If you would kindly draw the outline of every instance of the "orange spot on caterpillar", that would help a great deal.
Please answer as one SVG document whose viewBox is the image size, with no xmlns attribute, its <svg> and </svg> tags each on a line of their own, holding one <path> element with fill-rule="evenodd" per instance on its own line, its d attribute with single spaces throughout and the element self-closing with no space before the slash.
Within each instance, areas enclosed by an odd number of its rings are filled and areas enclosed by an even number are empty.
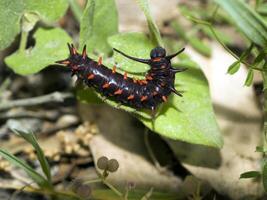
<svg viewBox="0 0 267 200">
<path fill-rule="evenodd" d="M 138 84 L 141 85 L 146 85 L 148 82 L 145 80 L 138 80 Z"/>
<path fill-rule="evenodd" d="M 154 58 L 152 61 L 154 62 L 158 62 L 162 59 L 159 57 L 158 58 Z"/>
<path fill-rule="evenodd" d="M 162 96 L 163 101 L 166 102 L 167 102 L 167 97 L 166 96 Z"/>
<path fill-rule="evenodd" d="M 84 45 L 82 53 L 82 57 L 84 60 L 87 56 L 86 49 L 86 45 Z"/>
<path fill-rule="evenodd" d="M 112 73 L 116 73 L 116 66 L 113 66 Z"/>
<path fill-rule="evenodd" d="M 107 88 L 111 85 L 109 83 L 105 83 L 102 87 L 103 88 Z"/>
<path fill-rule="evenodd" d="M 148 75 L 146 76 L 146 80 L 153 80 L 153 77 Z"/>
<path fill-rule="evenodd" d="M 130 97 L 129 95 L 127 99 L 130 100 L 134 99 L 134 95 L 130 95 Z"/>
<path fill-rule="evenodd" d="M 121 89 L 119 89 L 115 91 L 114 94 L 114 95 L 118 95 L 122 94 L 123 90 Z"/>
<path fill-rule="evenodd" d="M 70 61 L 66 60 L 62 61 L 59 63 L 62 64 L 66 65 L 70 64 Z"/>
<path fill-rule="evenodd" d="M 102 65 L 102 57 L 99 57 L 98 62 L 98 66 Z"/>
<path fill-rule="evenodd" d="M 141 102 L 147 100 L 148 98 L 148 96 L 142 96 L 141 98 Z"/>
<path fill-rule="evenodd" d="M 159 93 L 155 91 L 154 91 L 153 94 L 153 96 L 155 96 Z"/>
<path fill-rule="evenodd" d="M 72 55 L 76 55 L 77 53 L 77 51 L 73 44 L 71 44 L 71 51 Z"/>
<path fill-rule="evenodd" d="M 93 74 L 89 74 L 87 78 L 89 80 L 94 79 L 95 75 Z"/>
<path fill-rule="evenodd" d="M 124 80 L 128 79 L 127 78 L 127 72 L 125 72 L 124 75 Z"/>
<path fill-rule="evenodd" d="M 136 83 L 137 83 L 138 80 L 134 78 L 133 77 L 133 82 Z"/>
</svg>

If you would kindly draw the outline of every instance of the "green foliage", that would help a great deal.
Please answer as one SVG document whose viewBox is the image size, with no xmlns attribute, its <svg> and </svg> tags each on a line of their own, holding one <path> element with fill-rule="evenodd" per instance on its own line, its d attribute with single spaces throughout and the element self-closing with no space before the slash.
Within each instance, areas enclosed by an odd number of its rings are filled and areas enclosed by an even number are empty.
<svg viewBox="0 0 267 200">
<path fill-rule="evenodd" d="M 179 140 L 216 147 L 222 147 L 222 139 L 216 122 L 209 95 L 208 88 L 208 84 L 202 72 L 190 59 L 187 58 L 182 60 L 178 65 L 189 64 L 189 71 L 176 75 L 176 88 L 185 92 L 183 98 L 171 95 L 168 103 L 163 105 L 153 124 L 150 112 L 135 109 L 125 106 L 119 107 L 126 111 L 137 114 L 138 117 L 146 126 L 164 136 L 175 140 Z M 117 34 L 118 30 L 118 16 L 114 0 L 88 0 L 85 8 L 81 17 L 79 8 L 75 8 L 76 17 L 80 22 L 80 49 L 86 44 L 89 52 L 106 53 L 111 53 L 111 46 L 133 56 L 143 58 L 149 58 L 149 53 L 155 46 L 163 44 L 159 31 L 150 12 L 147 0 L 136 0 L 146 17 L 150 33 L 150 40 L 144 33 L 131 33 Z M 33 48 L 25 49 L 27 38 L 27 32 L 33 27 L 37 20 L 36 13 L 44 20 L 53 20 L 61 16 L 65 11 L 59 12 L 61 7 L 58 5 L 56 13 L 50 16 L 47 10 L 55 2 L 53 1 L 47 5 L 43 6 L 35 2 L 29 5 L 27 9 L 37 9 L 31 14 L 24 16 L 23 27 L 29 27 L 22 33 L 20 50 L 5 59 L 6 63 L 17 73 L 25 75 L 35 73 L 47 66 L 53 64 L 56 60 L 60 60 L 67 57 L 67 52 L 66 43 L 70 41 L 70 37 L 62 30 L 58 28 L 54 28 L 46 30 L 38 28 L 34 36 L 37 42 Z M 122 74 L 124 70 L 131 73 L 136 77 L 143 77 L 144 73 L 149 69 L 149 66 L 134 62 L 115 52 L 113 59 L 118 63 L 118 69 Z M 77 92 L 78 99 L 87 102 L 98 102 L 94 93 L 90 90 L 78 89 Z M 208 55 L 210 50 L 197 40 L 191 39 L 192 44 L 197 48 Z M 112 106 L 117 107 L 117 103 L 107 99 L 106 102 Z M 104 63 L 111 68 L 114 63 L 104 59 Z M 72 8 L 76 6 L 71 4 L 75 3 L 70 1 Z M 102 98 L 98 93 L 98 97 Z"/>
<path fill-rule="evenodd" d="M 245 82 L 245 86 L 251 86 L 253 82 L 254 73 L 253 69 L 249 69 Z"/>
<path fill-rule="evenodd" d="M 27 133 L 23 131 L 15 129 L 13 131 L 19 135 L 32 145 L 34 149 L 36 152 L 38 160 L 40 163 L 42 170 L 46 177 L 45 179 L 41 174 L 37 173 L 34 169 L 22 160 L 2 149 L 0 149 L 0 155 L 16 166 L 24 170 L 29 176 L 41 189 L 45 189 L 52 190 L 53 188 L 52 182 L 51 180 L 50 167 L 47 161 L 41 148 L 37 142 L 35 136 L 31 133 Z"/>
<path fill-rule="evenodd" d="M 164 46 L 161 38 L 159 30 L 151 14 L 150 9 L 148 4 L 148 0 L 136 0 L 136 1 L 144 13 L 146 17 L 151 37 L 151 40 L 154 46 Z"/>
<path fill-rule="evenodd" d="M 27 173 L 32 180 L 42 188 L 50 188 L 50 183 L 41 175 L 36 172 L 35 171 L 32 167 L 27 164 L 22 160 L 13 155 L 6 151 L 2 149 L 0 149 L 0 155 L 4 158 L 8 160 L 9 162 L 22 169 Z"/>
<path fill-rule="evenodd" d="M 243 1 L 241 0 L 222 0 L 224 1 L 219 0 L 215 0 L 232 18 L 232 19 L 236 25 L 250 40 L 251 41 L 260 46 L 264 48 L 266 48 L 267 42 L 267 29 L 265 21 Z"/>
<path fill-rule="evenodd" d="M 58 28 L 48 30 L 44 29 L 40 29 L 36 32 L 34 36 L 36 40 L 36 45 L 32 48 L 30 48 L 25 51 L 18 51 L 5 59 L 5 61 L 16 73 L 24 75 L 35 73 L 48 66 L 55 63 L 55 61 L 60 60 L 68 55 L 68 50 L 66 44 L 71 41 L 70 37 L 68 36 L 66 32 Z"/>
<path fill-rule="evenodd" d="M 34 135 L 33 133 L 27 133 L 21 130 L 16 129 L 12 130 L 19 135 L 29 143 L 32 145 L 35 150 L 43 172 L 46 176 L 47 180 L 50 184 L 52 187 L 51 175 L 50 171 L 50 167 L 46 158 Z"/>
<path fill-rule="evenodd" d="M 236 73 L 239 69 L 240 68 L 240 64 L 241 64 L 239 60 L 237 61 L 234 62 L 234 63 L 230 65 L 227 71 L 227 73 L 231 74 L 232 75 Z"/>
<path fill-rule="evenodd" d="M 174 20 L 171 24 L 171 26 L 175 31 L 178 35 L 180 37 L 187 42 L 197 51 L 207 57 L 211 56 L 211 48 L 196 35 L 195 32 L 188 34 L 185 33 L 183 28 L 180 25 L 180 24 L 175 21 Z"/>
<path fill-rule="evenodd" d="M 95 50 L 98 52 L 110 53 L 111 49 L 107 42 L 107 38 L 112 35 L 116 34 L 118 31 L 118 16 L 114 0 L 88 0 L 87 4 L 85 9 L 81 20 L 80 31 L 80 50 L 86 43 L 88 52 Z"/>
<path fill-rule="evenodd" d="M 42 20 L 49 23 L 53 22 L 58 19 L 64 14 L 66 10 L 68 5 L 65 0 L 43 0 L 39 1 L 31 0 L 25 1 L 19 0 L 15 1 L 5 0 L 0 0 L 0 28 L 1 26 L 0 33 L 0 50 L 1 50 L 9 46 L 16 36 L 20 31 L 24 27 L 20 27 L 20 22 L 22 17 L 30 13 L 34 13 Z"/>
</svg>

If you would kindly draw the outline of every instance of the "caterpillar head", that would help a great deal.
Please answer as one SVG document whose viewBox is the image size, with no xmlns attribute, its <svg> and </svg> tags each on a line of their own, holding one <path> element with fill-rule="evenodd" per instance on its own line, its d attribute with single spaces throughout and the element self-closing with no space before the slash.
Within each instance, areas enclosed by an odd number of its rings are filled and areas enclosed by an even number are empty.
<svg viewBox="0 0 267 200">
<path fill-rule="evenodd" d="M 150 53 L 150 55 L 151 59 L 160 58 L 164 58 L 166 55 L 166 50 L 164 48 L 160 47 L 155 47 L 157 48 L 152 49 Z"/>
<path fill-rule="evenodd" d="M 84 67 L 84 65 L 88 60 L 89 59 L 86 53 L 86 44 L 83 49 L 82 54 L 79 54 L 73 44 L 69 44 L 68 42 L 69 53 L 70 53 L 68 58 L 64 60 L 56 61 L 56 63 L 65 65 L 69 67 L 72 72 L 73 75 L 80 70 L 82 70 Z"/>
</svg>

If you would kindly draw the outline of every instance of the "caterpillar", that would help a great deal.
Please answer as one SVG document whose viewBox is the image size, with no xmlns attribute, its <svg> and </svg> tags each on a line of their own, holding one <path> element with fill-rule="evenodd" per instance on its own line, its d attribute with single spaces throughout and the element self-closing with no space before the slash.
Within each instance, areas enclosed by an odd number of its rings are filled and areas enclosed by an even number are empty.
<svg viewBox="0 0 267 200">
<path fill-rule="evenodd" d="M 83 49 L 82 54 L 79 54 L 73 44 L 68 44 L 70 54 L 68 58 L 64 60 L 56 61 L 56 63 L 68 66 L 72 73 L 72 76 L 76 75 L 78 79 L 85 83 L 87 86 L 95 88 L 95 90 L 104 96 L 116 101 L 121 104 L 129 106 L 136 109 L 148 109 L 154 112 L 158 105 L 167 101 L 168 96 L 173 93 L 179 96 L 183 95 L 174 88 L 175 75 L 177 72 L 181 72 L 185 70 L 185 68 L 173 68 L 171 64 L 171 59 L 184 51 L 184 48 L 176 53 L 167 56 L 165 48 L 157 47 L 151 50 L 150 55 L 150 59 L 143 59 L 130 56 L 114 48 L 115 51 L 130 59 L 150 66 L 150 69 L 146 72 L 145 79 L 139 80 L 128 77 L 126 72 L 123 74 L 116 72 L 116 66 L 111 69 L 102 64 L 102 57 L 99 57 L 98 61 L 95 61 L 88 57 L 86 51 L 86 45 Z"/>
</svg>

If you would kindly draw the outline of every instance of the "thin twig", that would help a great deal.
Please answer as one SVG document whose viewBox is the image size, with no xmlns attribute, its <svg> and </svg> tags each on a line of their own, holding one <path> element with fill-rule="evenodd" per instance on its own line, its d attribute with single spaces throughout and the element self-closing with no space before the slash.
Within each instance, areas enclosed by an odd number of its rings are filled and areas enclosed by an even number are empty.
<svg viewBox="0 0 267 200">
<path fill-rule="evenodd" d="M 0 105 L 0 111 L 3 111 L 11 108 L 18 107 L 25 107 L 34 106 L 47 103 L 56 102 L 64 102 L 64 100 L 68 98 L 72 98 L 75 96 L 71 93 L 65 93 L 55 92 L 50 94 L 36 97 L 24 99 L 17 100 L 5 102 L 2 102 Z"/>
</svg>

